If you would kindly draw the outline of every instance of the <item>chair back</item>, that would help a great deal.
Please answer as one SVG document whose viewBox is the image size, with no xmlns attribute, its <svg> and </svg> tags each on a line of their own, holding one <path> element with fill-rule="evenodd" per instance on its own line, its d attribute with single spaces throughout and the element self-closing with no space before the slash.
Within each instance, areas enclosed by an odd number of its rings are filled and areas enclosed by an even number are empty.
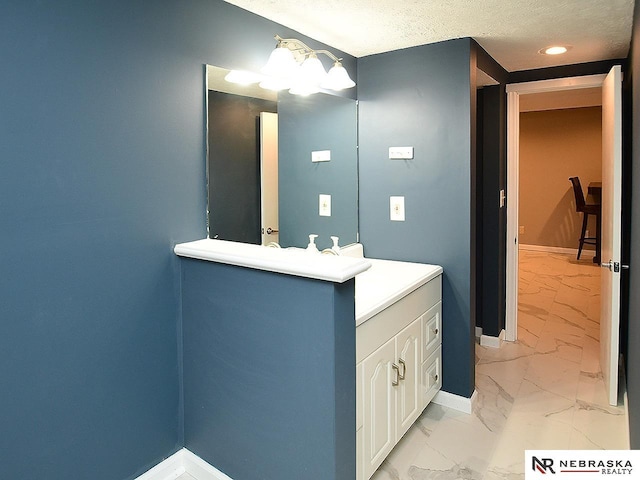
<svg viewBox="0 0 640 480">
<path fill-rule="evenodd" d="M 582 188 L 580 182 L 579 177 L 570 177 L 569 180 L 572 184 L 575 198 L 576 206 L 576 211 L 581 212 L 585 209 L 585 200 Z"/>
</svg>

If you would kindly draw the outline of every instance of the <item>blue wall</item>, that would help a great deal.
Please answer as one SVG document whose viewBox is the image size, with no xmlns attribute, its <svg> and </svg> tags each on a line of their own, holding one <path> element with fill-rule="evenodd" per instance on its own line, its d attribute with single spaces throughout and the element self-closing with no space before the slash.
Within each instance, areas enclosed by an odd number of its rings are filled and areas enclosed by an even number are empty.
<svg viewBox="0 0 640 480">
<path fill-rule="evenodd" d="M 203 63 L 258 69 L 274 46 L 273 35 L 293 33 L 267 20 L 217 0 L 159 0 L 152 3 L 123 0 L 64 1 L 6 0 L 0 3 L 0 57 L 3 61 L 0 118 L 0 249 L 2 253 L 0 363 L 0 424 L 3 477 L 12 478 L 82 478 L 118 480 L 133 477 L 182 446 L 179 376 L 179 261 L 171 251 L 176 242 L 206 237 L 206 209 Z M 346 55 L 345 66 L 355 75 L 354 60 Z"/>
<path fill-rule="evenodd" d="M 189 30 L 174 23 L 173 16 L 181 13 L 166 2 L 162 14 L 139 3 L 122 2 L 41 2 L 17 0 L 2 3 L 0 10 L 0 56 L 5 64 L 0 99 L 0 157 L 3 163 L 0 178 L 0 249 L 4 252 L 0 279 L 1 301 L 0 370 L 4 393 L 0 397 L 0 422 L 3 475 L 9 478 L 86 478 L 111 480 L 129 477 L 179 448 L 179 406 L 177 332 L 179 305 L 178 262 L 170 250 L 175 241 L 205 235 L 200 76 L 197 64 L 171 42 Z"/>
<path fill-rule="evenodd" d="M 295 480 L 352 480 L 355 476 L 355 342 L 354 280 L 339 284 L 194 260 L 184 259 L 182 272 L 183 298 L 185 435 L 186 447 L 234 479 Z"/>
<path fill-rule="evenodd" d="M 356 102 L 351 99 L 323 94 L 302 97 L 285 94 L 280 96 L 278 102 L 279 147 L 279 209 L 280 245 L 285 246 L 307 247 L 309 234 L 319 234 L 316 243 L 321 250 L 332 246 L 331 236 L 338 236 L 340 247 L 357 241 L 358 221 L 358 190 L 357 109 Z M 331 216 L 319 216 L 319 194 L 331 194 Z M 311 151 L 331 150 L 331 161 L 311 163 Z"/>
<path fill-rule="evenodd" d="M 474 327 L 470 312 L 471 264 L 470 252 L 471 226 L 471 142 L 470 39 L 461 39 L 361 58 L 358 63 L 360 204 L 360 239 L 369 257 L 439 264 L 443 266 L 443 390 L 470 398 L 474 388 Z M 405 196 L 406 222 L 389 221 L 389 196 Z M 414 146 L 414 160 L 388 160 L 388 148 L 394 146 Z"/>
</svg>

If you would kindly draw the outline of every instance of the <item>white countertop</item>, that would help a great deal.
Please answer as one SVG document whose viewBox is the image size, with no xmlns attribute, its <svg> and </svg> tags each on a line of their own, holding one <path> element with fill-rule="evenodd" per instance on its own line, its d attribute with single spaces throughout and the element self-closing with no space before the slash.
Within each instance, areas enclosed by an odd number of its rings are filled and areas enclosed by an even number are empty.
<svg viewBox="0 0 640 480">
<path fill-rule="evenodd" d="M 343 283 L 370 268 L 371 263 L 368 259 L 345 256 L 324 255 L 319 253 L 311 253 L 302 249 L 270 248 L 258 245 L 210 239 L 204 239 L 175 245 L 174 252 L 179 256 L 279 273 L 316 279 L 338 283 Z"/>
<path fill-rule="evenodd" d="M 371 264 L 371 268 L 356 276 L 355 296 L 356 310 L 356 327 L 405 296 L 439 275 L 443 273 L 442 266 L 417 263 L 372 259 L 367 259 Z"/>
<path fill-rule="evenodd" d="M 442 267 L 435 265 L 357 257 L 314 254 L 298 248 L 286 249 L 270 248 L 258 245 L 210 239 L 204 239 L 175 245 L 174 252 L 179 256 L 279 273 L 340 283 L 355 277 L 355 295 L 356 327 L 442 273 Z"/>
</svg>

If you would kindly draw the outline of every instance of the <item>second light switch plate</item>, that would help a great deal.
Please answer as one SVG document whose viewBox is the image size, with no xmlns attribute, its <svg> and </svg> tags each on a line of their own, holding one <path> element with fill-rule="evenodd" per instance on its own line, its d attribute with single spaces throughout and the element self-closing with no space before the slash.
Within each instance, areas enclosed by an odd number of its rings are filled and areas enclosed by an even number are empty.
<svg viewBox="0 0 640 480">
<path fill-rule="evenodd" d="M 331 195 L 325 194 L 319 194 L 319 216 L 331 216 Z"/>
<path fill-rule="evenodd" d="M 395 221 L 405 221 L 405 213 L 404 196 L 390 196 L 390 220 Z"/>
</svg>

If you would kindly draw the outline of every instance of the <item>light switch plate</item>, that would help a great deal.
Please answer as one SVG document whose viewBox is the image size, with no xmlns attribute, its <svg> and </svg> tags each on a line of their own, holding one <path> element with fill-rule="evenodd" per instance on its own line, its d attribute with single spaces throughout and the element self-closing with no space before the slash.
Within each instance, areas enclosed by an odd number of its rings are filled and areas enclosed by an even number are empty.
<svg viewBox="0 0 640 480">
<path fill-rule="evenodd" d="M 322 216 L 327 216 L 327 217 L 331 216 L 331 195 L 325 194 L 319 194 L 319 215 Z"/>
<path fill-rule="evenodd" d="M 389 147 L 389 159 L 413 159 L 414 154 L 413 147 Z"/>
<path fill-rule="evenodd" d="M 331 160 L 331 151 L 329 150 L 326 150 L 322 151 L 312 151 L 311 154 L 311 161 L 315 163 L 316 162 L 326 162 Z"/>
<path fill-rule="evenodd" d="M 390 196 L 390 220 L 395 221 L 405 221 L 405 213 L 404 196 Z"/>
</svg>

